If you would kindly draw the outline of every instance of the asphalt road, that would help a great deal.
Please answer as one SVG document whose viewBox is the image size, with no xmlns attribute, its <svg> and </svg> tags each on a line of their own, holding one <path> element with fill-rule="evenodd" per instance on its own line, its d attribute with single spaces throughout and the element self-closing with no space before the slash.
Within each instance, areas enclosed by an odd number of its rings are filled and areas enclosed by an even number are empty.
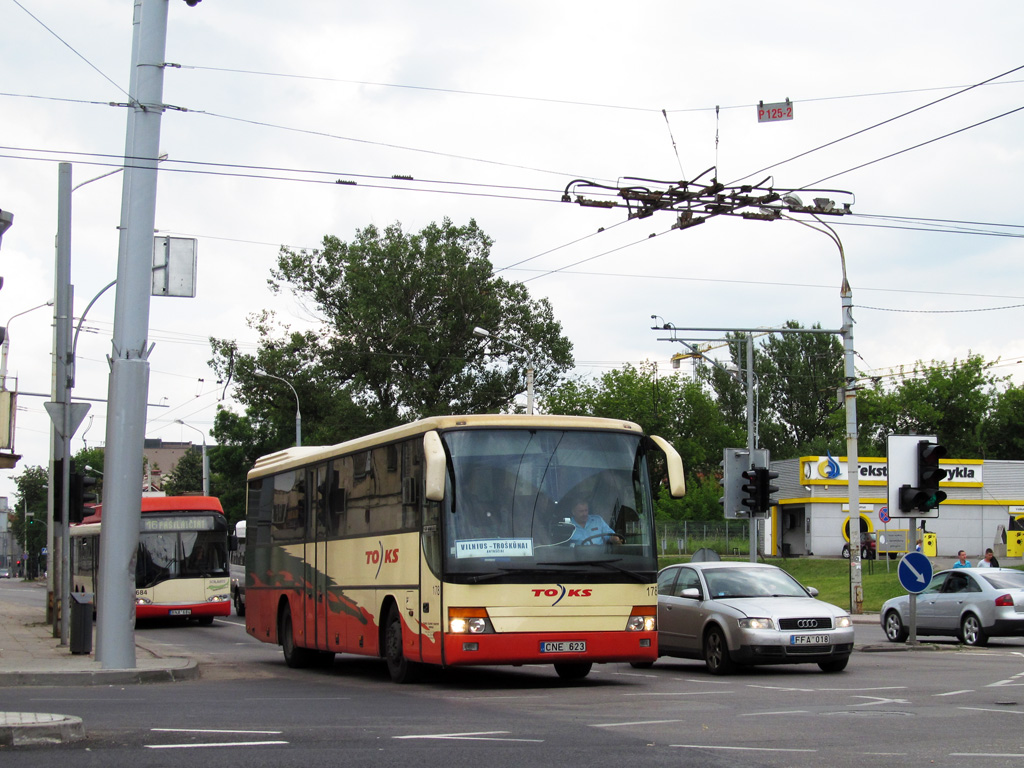
<svg viewBox="0 0 1024 768">
<path fill-rule="evenodd" d="M 598 665 L 585 681 L 566 685 L 549 667 L 469 668 L 433 672 L 418 686 L 394 686 L 380 662 L 342 655 L 329 670 L 289 670 L 278 648 L 250 640 L 234 615 L 209 627 L 154 624 L 137 630 L 171 648 L 187 649 L 202 660 L 203 678 L 194 682 L 99 688 L 0 688 L 0 700 L 5 710 L 61 713 L 83 717 L 87 739 L 58 747 L 24 747 L 0 750 L 4 768 L 52 768 L 55 758 L 79 767 L 193 766 L 215 760 L 218 767 L 371 765 L 376 766 L 615 766 L 627 764 L 686 766 L 804 766 L 925 765 L 1018 766 L 1024 754 L 1019 732 L 1024 716 L 1024 641 L 996 640 L 989 649 L 961 650 L 950 640 L 911 652 L 858 650 L 844 674 L 823 674 L 815 665 L 756 668 L 724 679 L 708 675 L 701 663 L 663 659 L 647 671 L 623 665 Z M 858 643 L 887 646 L 877 625 L 857 625 Z"/>
</svg>

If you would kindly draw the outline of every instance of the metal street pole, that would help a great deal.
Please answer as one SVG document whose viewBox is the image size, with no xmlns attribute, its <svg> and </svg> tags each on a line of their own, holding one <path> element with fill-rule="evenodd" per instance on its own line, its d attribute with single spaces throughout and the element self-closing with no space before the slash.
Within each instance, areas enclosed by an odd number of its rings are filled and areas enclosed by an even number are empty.
<svg viewBox="0 0 1024 768">
<path fill-rule="evenodd" d="M 257 375 L 271 378 L 285 383 L 291 390 L 295 398 L 296 404 L 295 430 L 296 434 L 296 447 L 302 446 L 301 433 L 301 415 L 299 398 L 297 392 L 292 384 L 284 378 L 258 370 L 254 370 L 254 374 Z"/>
<path fill-rule="evenodd" d="M 841 240 L 833 228 L 812 214 L 822 229 L 799 219 L 783 214 L 783 217 L 826 235 L 835 243 L 839 250 L 842 272 L 841 296 L 842 306 L 842 327 L 841 332 L 844 342 L 844 397 L 846 421 L 847 466 L 849 507 L 850 575 L 850 602 L 852 614 L 860 614 L 863 610 L 863 588 L 860 537 L 860 506 L 858 440 L 856 403 L 857 394 L 855 364 L 855 352 L 853 336 L 852 289 L 848 280 L 845 253 Z"/>
<path fill-rule="evenodd" d="M 177 419 L 176 423 L 193 430 L 199 432 L 202 438 L 202 491 L 204 496 L 209 496 L 209 468 L 207 452 L 206 437 L 204 432 L 188 424 L 181 419 Z"/>
<path fill-rule="evenodd" d="M 119 246 L 115 314 L 108 391 L 109 404 L 106 437 L 104 527 L 103 546 L 101 550 L 97 602 L 97 657 L 103 669 L 132 669 L 136 667 L 134 632 L 135 608 L 135 564 L 141 518 L 142 465 L 139 459 L 144 446 L 150 346 L 148 335 L 160 129 L 163 105 L 163 82 L 169 0 L 136 0 L 133 9 L 133 41 L 131 74 L 129 87 L 131 108 L 128 119 L 122 201 L 122 228 Z"/>
<path fill-rule="evenodd" d="M 494 339 L 514 347 L 522 351 L 527 355 L 526 370 L 527 400 L 527 413 L 531 415 L 534 413 L 534 366 L 533 357 L 530 351 L 523 346 L 502 337 L 494 335 L 486 329 L 477 326 L 473 331 L 475 335 L 490 339 Z"/>
</svg>

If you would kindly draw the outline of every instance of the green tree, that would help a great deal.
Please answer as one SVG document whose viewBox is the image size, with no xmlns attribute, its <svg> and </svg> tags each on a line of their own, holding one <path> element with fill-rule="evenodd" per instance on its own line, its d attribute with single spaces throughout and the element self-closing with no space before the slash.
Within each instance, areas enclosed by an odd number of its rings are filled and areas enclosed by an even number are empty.
<svg viewBox="0 0 1024 768">
<path fill-rule="evenodd" d="M 660 517 L 671 519 L 721 519 L 722 511 L 718 501 L 720 494 L 717 481 L 723 449 L 741 439 L 737 431 L 726 424 L 716 403 L 700 384 L 681 375 L 659 376 L 656 364 L 648 362 L 636 367 L 629 365 L 607 372 L 593 382 L 580 379 L 569 380 L 547 393 L 543 401 L 544 411 L 570 415 L 586 415 L 629 420 L 638 423 L 647 434 L 657 434 L 671 442 L 681 455 L 687 475 L 687 494 L 682 500 L 671 499 L 667 492 L 660 494 L 656 503 Z"/>
<path fill-rule="evenodd" d="M 993 395 L 992 406 L 982 423 L 982 434 L 985 453 L 985 458 L 1009 460 L 1024 460 L 1024 388 L 1011 385 L 1004 390 Z"/>
<path fill-rule="evenodd" d="M 39 576 L 42 551 L 46 544 L 48 471 L 40 466 L 25 467 L 21 474 L 14 479 L 17 489 L 17 499 L 13 513 L 9 518 L 12 532 L 16 540 L 28 557 L 24 573 L 29 578 Z"/>
<path fill-rule="evenodd" d="M 194 447 L 181 457 L 173 470 L 163 477 L 163 490 L 168 496 L 181 495 L 187 493 L 201 493 L 203 489 L 203 469 L 202 450 L 198 447 Z"/>
<path fill-rule="evenodd" d="M 216 476 L 231 476 L 232 490 L 220 487 L 222 499 L 242 499 L 244 476 L 256 456 L 294 444 L 296 405 L 290 384 L 299 398 L 304 444 L 330 444 L 422 417 L 445 413 L 481 413 L 507 409 L 517 393 L 525 391 L 526 362 L 533 362 L 537 392 L 554 385 L 572 363 L 571 346 L 546 299 L 532 300 L 524 286 L 494 276 L 489 257 L 491 241 L 473 221 L 461 227 L 446 219 L 417 233 L 405 233 L 397 223 L 380 230 L 372 225 L 358 231 L 349 243 L 328 234 L 321 249 L 294 251 L 283 247 L 268 284 L 275 292 L 290 291 L 319 323 L 308 331 L 294 331 L 266 311 L 250 317 L 250 324 L 262 339 L 256 354 L 242 354 L 233 340 L 211 339 L 214 370 L 233 383 L 235 396 L 246 410 L 242 417 L 220 411 L 213 430 L 220 450 L 210 460 Z M 486 344 L 472 332 L 479 325 L 510 344 L 495 339 Z M 259 374 L 258 370 L 286 380 L 287 384 Z"/>
<path fill-rule="evenodd" d="M 994 403 L 998 403 L 997 390 L 1004 381 L 990 373 L 991 365 L 980 356 L 972 356 L 963 361 L 923 363 L 919 361 L 911 371 L 901 369 L 887 386 L 879 382 L 862 391 L 858 399 L 858 431 L 866 439 L 865 456 L 870 451 L 885 456 L 885 436 L 889 434 L 936 434 L 952 456 L 970 457 L 987 455 L 984 425 Z M 1016 396 L 1011 395 L 1008 404 L 1012 404 Z M 989 430 L 988 435 L 994 436 L 998 433 Z"/>
</svg>

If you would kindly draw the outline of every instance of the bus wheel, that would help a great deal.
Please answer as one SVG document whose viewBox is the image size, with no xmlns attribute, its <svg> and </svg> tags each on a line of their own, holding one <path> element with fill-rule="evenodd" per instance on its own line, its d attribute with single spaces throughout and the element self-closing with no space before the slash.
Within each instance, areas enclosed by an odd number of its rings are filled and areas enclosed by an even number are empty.
<svg viewBox="0 0 1024 768">
<path fill-rule="evenodd" d="M 280 638 L 286 664 L 291 668 L 302 668 L 309 667 L 315 660 L 315 655 L 313 651 L 295 645 L 293 627 L 290 612 L 286 610 L 283 615 Z"/>
<path fill-rule="evenodd" d="M 241 617 L 245 617 L 245 606 L 244 602 L 241 598 L 239 593 L 236 591 L 234 598 L 234 605 L 237 616 Z"/>
<path fill-rule="evenodd" d="M 554 668 L 559 677 L 564 680 L 579 680 L 585 678 L 590 672 L 592 667 L 592 663 L 555 663 Z"/>
<path fill-rule="evenodd" d="M 402 621 L 397 607 L 393 606 L 389 610 L 385 624 L 384 645 L 384 654 L 390 676 L 393 682 L 402 684 L 415 682 L 418 677 L 419 669 L 419 664 L 409 661 L 403 654 Z"/>
</svg>

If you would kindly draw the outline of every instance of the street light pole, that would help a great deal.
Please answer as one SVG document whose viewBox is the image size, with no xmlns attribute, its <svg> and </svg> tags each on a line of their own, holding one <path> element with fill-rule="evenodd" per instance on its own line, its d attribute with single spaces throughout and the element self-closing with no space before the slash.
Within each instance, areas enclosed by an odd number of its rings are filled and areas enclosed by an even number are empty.
<svg viewBox="0 0 1024 768">
<path fill-rule="evenodd" d="M 840 254 L 842 273 L 841 297 L 842 305 L 842 334 L 844 341 L 844 397 L 846 417 L 847 466 L 849 505 L 850 577 L 851 613 L 860 614 L 863 609 L 863 595 L 862 564 L 860 554 L 860 508 L 858 440 L 856 402 L 857 397 L 854 343 L 853 339 L 852 290 L 848 280 L 844 249 L 841 240 L 835 230 L 815 215 L 811 215 L 822 228 L 817 227 L 805 221 L 783 214 L 783 217 L 826 235 L 836 244 Z"/>
<path fill-rule="evenodd" d="M 200 433 L 202 437 L 202 490 L 204 496 L 209 496 L 209 468 L 205 433 L 198 429 L 186 423 L 182 419 L 177 419 L 176 423 Z"/>
<path fill-rule="evenodd" d="M 527 355 L 526 372 L 527 396 L 527 413 L 531 415 L 534 413 L 534 364 L 531 352 L 526 348 L 505 338 L 494 335 L 486 329 L 480 327 L 476 327 L 472 330 L 475 335 L 490 339 L 492 338 L 519 349 Z"/>
<path fill-rule="evenodd" d="M 296 447 L 302 446 L 301 435 L 301 420 L 300 403 L 298 395 L 293 385 L 285 379 L 259 370 L 254 370 L 255 375 L 267 377 L 283 382 L 292 390 L 296 403 L 295 431 L 296 429 Z"/>
<path fill-rule="evenodd" d="M 54 302 L 51 300 L 44 303 L 15 314 L 8 319 L 7 324 L 4 328 L 5 331 L 2 345 L 0 345 L 0 389 L 6 389 L 6 383 L 8 363 L 9 345 L 9 327 L 13 319 L 33 311 L 44 307 L 53 306 Z"/>
</svg>

